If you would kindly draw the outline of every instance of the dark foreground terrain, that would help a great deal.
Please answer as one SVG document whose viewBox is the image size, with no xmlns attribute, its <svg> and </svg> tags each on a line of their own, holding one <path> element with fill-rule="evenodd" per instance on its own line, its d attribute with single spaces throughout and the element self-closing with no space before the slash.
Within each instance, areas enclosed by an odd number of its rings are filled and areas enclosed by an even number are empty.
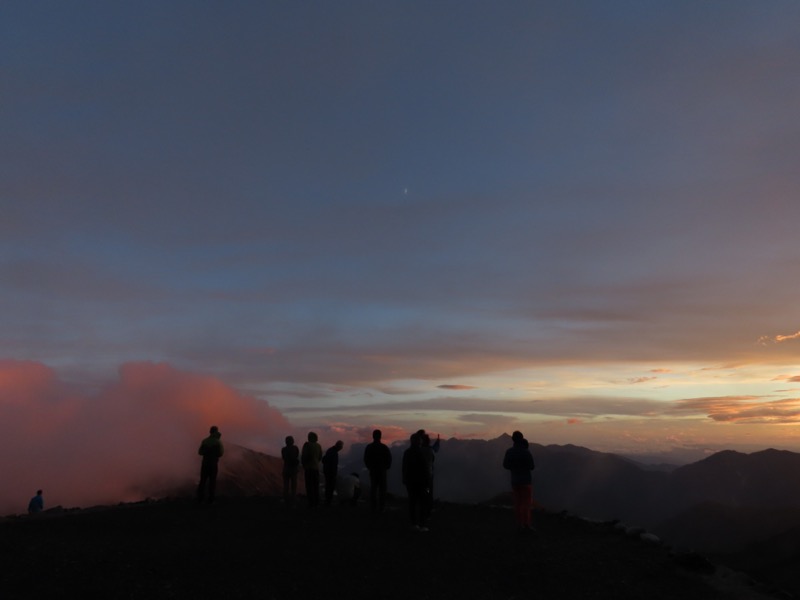
<svg viewBox="0 0 800 600">
<path fill-rule="evenodd" d="M 410 528 L 402 501 L 383 514 L 372 514 L 364 507 L 337 506 L 310 511 L 302 504 L 289 510 L 274 498 L 222 498 L 214 506 L 199 506 L 188 500 L 173 500 L 9 518 L 0 521 L 0 582 L 3 599 L 57 598 L 73 595 L 111 599 L 209 598 L 254 598 L 269 599 L 344 598 L 350 600 L 545 599 L 753 599 L 774 597 L 737 574 L 671 554 L 667 548 L 635 539 L 611 527 L 547 513 L 535 513 L 536 534 L 521 534 L 513 528 L 510 509 L 446 504 L 436 508 L 427 533 Z"/>
</svg>

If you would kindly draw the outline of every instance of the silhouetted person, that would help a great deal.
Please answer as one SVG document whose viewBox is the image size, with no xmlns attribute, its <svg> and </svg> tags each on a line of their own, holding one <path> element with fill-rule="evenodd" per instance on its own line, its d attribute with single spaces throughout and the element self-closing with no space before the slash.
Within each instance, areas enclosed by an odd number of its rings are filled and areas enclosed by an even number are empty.
<svg viewBox="0 0 800 600">
<path fill-rule="evenodd" d="M 422 441 L 423 450 L 430 463 L 430 499 L 432 504 L 434 496 L 434 470 L 435 454 L 439 453 L 440 445 L 440 438 L 438 434 L 436 441 L 432 443 L 430 437 L 423 428 L 416 432 Z"/>
<path fill-rule="evenodd" d="M 28 514 L 36 514 L 44 510 L 43 491 L 38 489 L 35 496 L 30 499 L 28 506 Z"/>
<path fill-rule="evenodd" d="M 283 461 L 283 471 L 282 469 L 283 484 L 284 500 L 286 504 L 294 504 L 296 496 L 297 478 L 300 465 L 300 450 L 294 443 L 294 438 L 288 435 L 285 439 L 285 445 L 281 450 L 281 454 Z"/>
<path fill-rule="evenodd" d="M 422 449 L 422 440 L 419 435 L 415 433 L 410 437 L 410 447 L 403 453 L 402 471 L 403 483 L 407 488 L 409 507 L 409 514 L 414 528 L 421 531 L 429 531 L 426 525 L 430 510 L 430 489 L 429 462 Z"/>
<path fill-rule="evenodd" d="M 304 478 L 309 508 L 316 508 L 319 504 L 319 466 L 322 456 L 322 450 L 320 444 L 317 442 L 318 438 L 317 434 L 313 432 L 309 432 L 307 437 L 308 441 L 303 444 L 301 455 L 301 464 L 304 470 Z"/>
<path fill-rule="evenodd" d="M 377 429 L 372 432 L 373 442 L 365 446 L 364 457 L 364 463 L 369 472 L 370 480 L 370 506 L 373 511 L 383 511 L 385 507 L 385 503 L 387 488 L 387 472 L 391 468 L 392 460 L 392 455 L 388 446 L 381 441 L 382 432 Z"/>
<path fill-rule="evenodd" d="M 513 446 L 506 451 L 503 462 L 503 467 L 510 471 L 514 516 L 520 531 L 532 530 L 531 521 L 532 493 L 532 471 L 535 467 L 533 458 L 530 451 L 528 442 L 519 431 L 514 431 L 512 435 Z"/>
<path fill-rule="evenodd" d="M 337 485 L 338 469 L 338 455 L 343 447 L 343 443 L 340 439 L 336 444 L 328 449 L 322 459 L 324 478 L 325 476 L 325 502 L 326 506 L 330 506 L 332 502 L 333 496 Z"/>
<path fill-rule="evenodd" d="M 215 498 L 216 482 L 218 470 L 218 459 L 224 455 L 224 448 L 220 438 L 222 438 L 217 426 L 212 426 L 209 431 L 210 435 L 201 442 L 198 452 L 202 457 L 200 480 L 197 490 L 197 497 L 198 501 L 202 502 L 205 496 L 206 486 L 208 487 L 208 503 L 213 502 Z"/>
<path fill-rule="evenodd" d="M 431 448 L 434 453 L 438 453 L 440 449 L 440 437 L 437 433 L 437 438 L 435 442 L 431 445 L 429 435 L 428 438 L 428 442 Z M 424 437 L 428 435 L 424 429 L 417 430 L 417 435 L 422 439 L 424 444 Z"/>
<path fill-rule="evenodd" d="M 433 501 L 433 489 L 434 473 L 435 451 L 431 444 L 430 436 L 427 434 L 422 434 L 420 438 L 422 442 L 421 447 L 422 454 L 425 460 L 427 472 L 428 472 L 428 488 L 429 492 L 428 497 L 432 505 Z"/>
</svg>

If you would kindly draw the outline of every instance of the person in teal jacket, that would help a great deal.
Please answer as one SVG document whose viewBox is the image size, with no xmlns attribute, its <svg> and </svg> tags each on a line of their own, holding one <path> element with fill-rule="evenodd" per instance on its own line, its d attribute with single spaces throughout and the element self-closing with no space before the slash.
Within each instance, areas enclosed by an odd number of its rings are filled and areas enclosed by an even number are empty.
<svg viewBox="0 0 800 600">
<path fill-rule="evenodd" d="M 218 459 L 224 455 L 224 448 L 220 438 L 222 437 L 217 426 L 212 426 L 209 431 L 209 436 L 202 441 L 198 453 L 202 458 L 200 480 L 197 490 L 197 498 L 199 502 L 204 501 L 206 488 L 208 486 L 208 503 L 213 502 L 215 498 L 216 482 L 218 470 Z"/>
</svg>

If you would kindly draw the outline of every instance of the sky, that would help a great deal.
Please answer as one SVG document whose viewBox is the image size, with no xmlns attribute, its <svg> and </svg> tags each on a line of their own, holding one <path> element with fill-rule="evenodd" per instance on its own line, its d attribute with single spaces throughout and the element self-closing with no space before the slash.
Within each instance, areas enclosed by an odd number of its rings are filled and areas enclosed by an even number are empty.
<svg viewBox="0 0 800 600">
<path fill-rule="evenodd" d="M 214 421 L 232 442 L 275 449 L 284 435 L 318 430 L 323 444 L 367 438 L 374 426 L 398 440 L 420 427 L 447 437 L 488 439 L 518 429 L 538 443 L 573 443 L 605 451 L 696 458 L 716 449 L 800 448 L 800 245 L 796 241 L 800 180 L 800 39 L 796 34 L 800 3 L 789 1 L 309 2 L 41 2 L 3 2 L 0 17 L 0 416 L 19 448 L 47 460 L 71 439 L 96 450 L 112 432 L 121 446 L 142 446 L 178 431 L 192 461 L 196 444 Z"/>
</svg>

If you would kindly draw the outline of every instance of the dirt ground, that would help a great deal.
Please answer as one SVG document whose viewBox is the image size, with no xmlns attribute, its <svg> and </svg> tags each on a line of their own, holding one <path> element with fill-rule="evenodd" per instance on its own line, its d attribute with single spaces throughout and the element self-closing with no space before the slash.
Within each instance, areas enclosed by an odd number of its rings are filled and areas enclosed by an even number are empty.
<svg viewBox="0 0 800 600">
<path fill-rule="evenodd" d="M 181 499 L 72 511 L 52 511 L 33 517 L 11 517 L 0 521 L 3 599 L 57 598 L 72 594 L 111 599 L 214 598 L 282 600 L 314 598 L 380 599 L 583 600 L 594 598 L 712 600 L 766 598 L 747 579 L 673 556 L 667 548 L 627 536 L 610 526 L 543 512 L 534 514 L 536 532 L 523 534 L 514 529 L 510 509 L 446 504 L 436 506 L 428 533 L 411 529 L 402 499 L 381 514 L 372 514 L 365 505 L 307 509 L 301 499 L 295 508 L 287 508 L 276 498 L 221 498 L 211 507 Z"/>
</svg>

